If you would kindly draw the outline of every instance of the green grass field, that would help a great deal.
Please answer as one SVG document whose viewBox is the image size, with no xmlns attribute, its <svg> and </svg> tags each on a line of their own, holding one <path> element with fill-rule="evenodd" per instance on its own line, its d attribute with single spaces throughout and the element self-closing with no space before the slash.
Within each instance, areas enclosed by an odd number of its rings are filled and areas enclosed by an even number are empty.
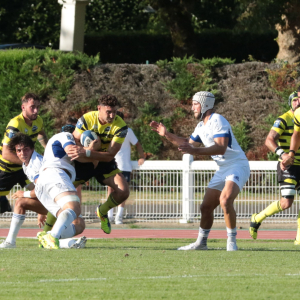
<svg viewBox="0 0 300 300">
<path fill-rule="evenodd" d="M 300 261 L 300 249 L 293 245 L 293 241 L 261 241 L 239 240 L 238 245 L 240 250 L 236 252 L 226 252 L 226 240 L 209 240 L 209 251 L 174 251 L 179 247 L 195 240 L 161 239 L 112 239 L 88 240 L 86 249 L 72 249 L 50 250 L 37 248 L 37 241 L 33 239 L 17 239 L 17 249 L 6 249 L 0 250 L 0 299 L 173 299 L 299 299 Z"/>
</svg>

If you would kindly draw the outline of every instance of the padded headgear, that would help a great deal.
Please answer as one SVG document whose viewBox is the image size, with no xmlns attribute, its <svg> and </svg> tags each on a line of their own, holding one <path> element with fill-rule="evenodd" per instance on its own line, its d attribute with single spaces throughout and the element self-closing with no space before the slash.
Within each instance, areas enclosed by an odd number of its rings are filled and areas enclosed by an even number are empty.
<svg viewBox="0 0 300 300">
<path fill-rule="evenodd" d="M 293 100 L 295 100 L 295 98 L 298 98 L 298 94 L 297 91 L 295 91 L 291 93 L 288 100 L 288 103 L 291 109 L 294 110 L 292 104 Z"/>
<path fill-rule="evenodd" d="M 201 119 L 206 111 L 213 108 L 214 107 L 215 99 L 214 95 L 212 93 L 205 91 L 201 91 L 199 92 L 198 92 L 193 96 L 192 101 L 196 101 L 200 103 L 201 105 Z"/>
</svg>

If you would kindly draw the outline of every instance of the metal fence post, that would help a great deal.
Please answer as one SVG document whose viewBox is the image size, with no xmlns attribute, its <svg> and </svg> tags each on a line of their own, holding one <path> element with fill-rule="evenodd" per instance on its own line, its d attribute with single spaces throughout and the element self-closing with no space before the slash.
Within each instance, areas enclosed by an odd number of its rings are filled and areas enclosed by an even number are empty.
<svg viewBox="0 0 300 300">
<path fill-rule="evenodd" d="M 180 223 L 188 223 L 193 218 L 194 214 L 194 179 L 193 172 L 191 172 L 191 164 L 193 161 L 193 156 L 189 154 L 184 154 L 182 159 L 183 163 L 182 174 L 182 219 L 179 220 Z"/>
</svg>

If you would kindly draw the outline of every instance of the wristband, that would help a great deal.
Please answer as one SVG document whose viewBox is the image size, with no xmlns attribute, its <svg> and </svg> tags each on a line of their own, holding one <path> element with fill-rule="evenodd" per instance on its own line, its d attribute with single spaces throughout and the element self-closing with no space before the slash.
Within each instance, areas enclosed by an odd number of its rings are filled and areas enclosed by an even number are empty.
<svg viewBox="0 0 300 300">
<path fill-rule="evenodd" d="M 86 150 L 86 157 L 90 157 L 91 153 L 91 150 Z"/>
<path fill-rule="evenodd" d="M 281 147 L 277 147 L 275 150 L 275 152 L 281 159 L 281 155 L 285 153 L 283 149 Z"/>
<path fill-rule="evenodd" d="M 289 154 L 291 152 L 295 155 L 296 154 L 294 150 L 289 150 Z"/>
<path fill-rule="evenodd" d="M 23 195 L 23 197 L 27 198 L 31 198 L 31 194 L 29 193 L 32 191 L 25 191 Z"/>
</svg>

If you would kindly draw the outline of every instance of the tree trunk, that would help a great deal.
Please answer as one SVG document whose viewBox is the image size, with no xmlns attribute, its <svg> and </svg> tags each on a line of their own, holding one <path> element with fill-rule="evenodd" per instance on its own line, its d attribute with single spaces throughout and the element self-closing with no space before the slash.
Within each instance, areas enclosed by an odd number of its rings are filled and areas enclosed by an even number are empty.
<svg viewBox="0 0 300 300">
<path fill-rule="evenodd" d="M 164 21 L 170 32 L 173 44 L 173 55 L 176 57 L 182 57 L 186 56 L 196 55 L 196 39 L 193 27 L 192 26 L 192 16 L 190 12 L 193 5 L 195 1 L 190 0 L 186 1 L 175 0 L 171 1 L 163 0 L 152 0 L 148 2 L 151 4 L 151 5 L 157 12 L 162 20 Z"/>
<path fill-rule="evenodd" d="M 298 15 L 297 15 L 300 10 L 300 4 L 293 4 L 289 6 L 285 15 L 282 15 L 283 22 L 280 24 L 276 24 L 276 30 L 278 31 L 278 35 L 277 42 L 279 47 L 279 51 L 277 55 L 277 59 L 283 60 L 292 63 L 300 61 L 300 19 Z"/>
</svg>

